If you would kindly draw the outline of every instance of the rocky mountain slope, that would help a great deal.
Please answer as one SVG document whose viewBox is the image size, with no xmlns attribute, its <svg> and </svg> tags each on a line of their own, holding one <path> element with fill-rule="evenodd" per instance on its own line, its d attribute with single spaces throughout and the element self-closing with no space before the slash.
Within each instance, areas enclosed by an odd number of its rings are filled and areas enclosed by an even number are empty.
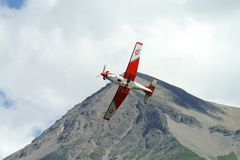
<svg viewBox="0 0 240 160">
<path fill-rule="evenodd" d="M 116 91 L 117 86 L 113 84 L 108 84 L 97 92 L 89 97 L 81 103 L 76 105 L 70 110 L 59 120 L 35 139 L 27 146 L 4 159 L 7 160 L 80 160 L 84 159 L 88 160 L 106 160 L 110 159 L 115 160 L 119 159 L 174 160 L 201 160 L 240 159 L 240 109 L 217 104 L 202 100 L 192 95 L 181 89 L 159 80 L 158 85 L 154 94 L 146 106 L 143 102 L 144 95 L 140 92 L 131 92 L 111 120 L 107 121 L 103 119 L 104 112 L 106 111 Z M 148 85 L 152 77 L 138 73 L 137 82 Z"/>
</svg>

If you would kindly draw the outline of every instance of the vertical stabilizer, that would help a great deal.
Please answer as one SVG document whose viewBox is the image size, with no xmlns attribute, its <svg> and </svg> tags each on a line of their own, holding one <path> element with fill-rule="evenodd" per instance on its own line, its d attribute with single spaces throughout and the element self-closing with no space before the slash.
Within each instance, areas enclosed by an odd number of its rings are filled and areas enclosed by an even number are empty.
<svg viewBox="0 0 240 160">
<path fill-rule="evenodd" d="M 157 81 L 157 79 L 153 79 L 149 86 L 145 86 L 153 92 L 147 92 L 146 90 L 145 94 L 146 93 L 144 98 L 144 102 L 146 105 L 149 99 L 149 97 L 151 97 L 156 87 L 158 79 Z"/>
</svg>

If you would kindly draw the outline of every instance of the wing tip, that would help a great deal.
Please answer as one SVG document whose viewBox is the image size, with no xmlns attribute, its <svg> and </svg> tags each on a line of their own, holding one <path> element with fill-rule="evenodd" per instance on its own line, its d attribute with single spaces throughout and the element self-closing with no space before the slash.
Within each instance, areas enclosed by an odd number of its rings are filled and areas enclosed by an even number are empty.
<svg viewBox="0 0 240 160">
<path fill-rule="evenodd" d="M 111 119 L 104 116 L 103 119 L 104 117 L 104 119 L 109 121 Z"/>
<path fill-rule="evenodd" d="M 137 43 L 136 41 L 136 44 L 143 45 L 143 43 L 138 41 Z"/>
</svg>

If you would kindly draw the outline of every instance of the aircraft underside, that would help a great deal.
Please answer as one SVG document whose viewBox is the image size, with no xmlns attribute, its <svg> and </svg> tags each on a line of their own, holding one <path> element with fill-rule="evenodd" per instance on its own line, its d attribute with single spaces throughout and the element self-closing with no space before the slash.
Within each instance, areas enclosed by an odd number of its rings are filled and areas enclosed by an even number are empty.
<svg viewBox="0 0 240 160">
<path fill-rule="evenodd" d="M 130 81 L 126 79 L 125 79 L 122 77 L 121 76 L 112 74 L 111 76 L 107 77 L 107 79 L 108 79 L 112 82 L 124 87 L 126 87 L 130 89 L 136 90 L 140 90 L 148 92 L 152 92 L 151 90 L 144 86 L 134 81 Z"/>
</svg>

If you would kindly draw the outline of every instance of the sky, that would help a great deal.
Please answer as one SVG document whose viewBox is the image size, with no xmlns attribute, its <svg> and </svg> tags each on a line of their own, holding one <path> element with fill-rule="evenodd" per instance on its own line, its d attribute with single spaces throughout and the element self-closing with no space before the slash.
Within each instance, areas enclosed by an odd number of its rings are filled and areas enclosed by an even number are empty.
<svg viewBox="0 0 240 160">
<path fill-rule="evenodd" d="M 203 0 L 199 1 L 189 0 L 151 0 L 147 1 L 139 0 L 124 0 L 120 1 L 104 0 L 99 1 L 89 0 L 0 0 L 0 127 L 0 159 L 20 149 L 29 143 L 44 130 L 50 126 L 76 104 L 80 103 L 107 83 L 100 78 L 95 78 L 102 70 L 103 65 L 107 64 L 107 69 L 118 74 L 124 72 L 134 45 L 136 41 L 143 42 L 142 52 L 139 71 L 151 75 L 185 90 L 194 95 L 203 99 L 236 107 L 240 106 L 240 76 L 239 71 L 240 47 L 239 43 L 240 31 L 240 0 Z"/>
</svg>

